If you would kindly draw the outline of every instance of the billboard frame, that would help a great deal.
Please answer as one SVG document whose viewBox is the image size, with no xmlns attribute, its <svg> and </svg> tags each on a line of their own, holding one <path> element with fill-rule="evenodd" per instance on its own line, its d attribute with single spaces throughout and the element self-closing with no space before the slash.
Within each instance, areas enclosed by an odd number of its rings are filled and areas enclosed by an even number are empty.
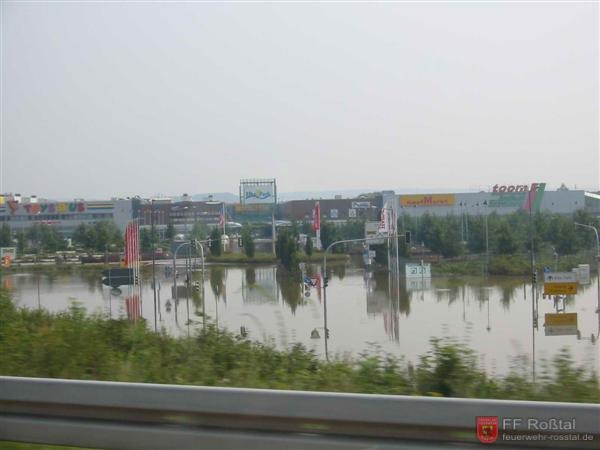
<svg viewBox="0 0 600 450">
<path fill-rule="evenodd" d="M 272 190 L 273 194 L 273 202 L 252 202 L 248 204 L 262 204 L 277 205 L 277 192 L 276 179 L 272 179 L 241 179 L 239 189 L 240 204 L 246 206 L 245 190 L 245 186 L 253 185 L 258 186 L 263 186 L 268 187 Z"/>
</svg>

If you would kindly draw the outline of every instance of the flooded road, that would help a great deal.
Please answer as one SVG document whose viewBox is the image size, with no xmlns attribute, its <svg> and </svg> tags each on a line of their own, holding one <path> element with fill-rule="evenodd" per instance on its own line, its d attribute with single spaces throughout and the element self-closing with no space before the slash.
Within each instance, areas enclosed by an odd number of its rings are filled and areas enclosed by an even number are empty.
<svg viewBox="0 0 600 450">
<path fill-rule="evenodd" d="M 430 338 L 437 337 L 464 344 L 476 352 L 481 366 L 490 374 L 504 375 L 515 364 L 527 371 L 533 371 L 533 360 L 540 374 L 545 362 L 567 347 L 577 364 L 598 370 L 599 356 L 597 337 L 599 330 L 597 307 L 597 279 L 592 278 L 591 284 L 579 286 L 579 293 L 555 304 L 553 299 L 542 299 L 541 285 L 537 302 L 532 302 L 531 284 L 522 277 L 479 277 L 412 279 L 389 277 L 387 272 L 370 272 L 350 264 L 332 265 L 327 293 L 328 357 L 383 351 L 414 362 L 430 349 Z M 182 277 L 177 280 L 178 291 L 173 290 L 173 278 L 167 275 L 164 267 L 157 268 L 157 326 L 174 335 L 189 335 L 209 322 L 236 333 L 244 332 L 252 339 L 272 343 L 282 349 L 298 342 L 325 358 L 324 307 L 322 293 L 314 287 L 307 293 L 303 283 L 275 266 L 213 266 L 206 266 L 204 280 L 200 271 L 193 272 L 193 283 L 187 288 Z M 75 269 L 68 271 L 21 272 L 3 276 L 2 284 L 12 289 L 14 302 L 20 307 L 43 308 L 54 312 L 67 309 L 72 302 L 79 302 L 90 313 L 101 313 L 111 317 L 146 318 L 149 327 L 154 328 L 154 302 L 150 271 L 143 273 L 141 301 L 133 298 L 126 285 L 120 293 L 100 284 L 101 269 Z M 579 335 L 545 336 L 544 315 L 564 308 L 566 313 L 577 313 Z M 320 266 L 307 267 L 309 273 L 318 273 Z"/>
</svg>

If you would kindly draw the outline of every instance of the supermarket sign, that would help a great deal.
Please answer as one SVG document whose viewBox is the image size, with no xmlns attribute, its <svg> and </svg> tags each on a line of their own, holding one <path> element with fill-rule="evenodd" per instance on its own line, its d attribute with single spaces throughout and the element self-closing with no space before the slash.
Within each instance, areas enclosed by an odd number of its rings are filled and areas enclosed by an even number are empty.
<svg viewBox="0 0 600 450">
<path fill-rule="evenodd" d="M 431 195 L 402 195 L 400 198 L 400 207 L 418 207 L 443 206 L 453 206 L 455 203 L 455 194 L 433 194 Z"/>
</svg>

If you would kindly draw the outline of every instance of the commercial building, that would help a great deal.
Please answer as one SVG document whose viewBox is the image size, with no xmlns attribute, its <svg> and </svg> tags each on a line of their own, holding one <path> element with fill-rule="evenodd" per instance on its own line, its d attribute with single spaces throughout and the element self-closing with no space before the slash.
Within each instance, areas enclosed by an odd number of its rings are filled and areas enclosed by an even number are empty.
<svg viewBox="0 0 600 450">
<path fill-rule="evenodd" d="M 173 201 L 170 199 L 152 199 L 137 200 L 134 210 L 134 217 L 139 218 L 140 227 L 150 227 L 154 224 L 155 230 L 160 234 L 164 233 L 169 223 L 173 225 L 175 232 L 186 234 L 190 232 L 196 222 L 201 222 L 205 224 L 209 227 L 216 226 L 224 212 L 227 218 L 232 217 L 227 210 L 227 206 L 223 202 L 213 201 L 192 201 L 188 196 L 184 196 L 182 201 Z M 154 221 L 151 219 L 154 214 Z"/>
<path fill-rule="evenodd" d="M 420 216 L 425 214 L 440 215 L 484 215 L 493 213 L 500 214 L 509 214 L 523 209 L 528 196 L 529 190 L 524 190 L 525 186 L 495 186 L 490 192 L 464 193 L 428 194 L 396 195 L 395 199 L 399 214 L 407 214 L 411 216 Z M 600 196 L 581 190 L 558 190 L 552 191 L 537 192 L 541 197 L 539 204 L 539 211 L 563 214 L 571 214 L 577 210 L 584 209 L 595 215 L 600 215 Z"/>
<path fill-rule="evenodd" d="M 173 224 L 176 233 L 189 233 L 196 222 L 203 222 L 209 228 L 219 224 L 223 213 L 227 224 L 235 226 L 234 222 L 259 222 L 270 223 L 273 213 L 276 220 L 303 222 L 311 222 L 315 202 L 320 202 L 321 219 L 336 223 L 352 220 L 378 221 L 384 205 L 396 207 L 399 215 L 421 216 L 425 214 L 440 215 L 463 215 L 509 214 L 522 209 L 532 187 L 525 185 L 496 185 L 484 192 L 416 194 L 395 194 L 394 190 L 367 194 L 349 199 L 337 198 L 329 199 L 295 200 L 276 204 L 247 203 L 227 204 L 220 201 L 194 201 L 186 194 L 179 202 L 168 199 L 115 198 L 108 200 L 93 200 L 75 199 L 71 201 L 58 201 L 42 199 L 35 196 L 24 197 L 18 194 L 0 195 L 0 224 L 8 224 L 13 232 L 24 230 L 37 223 L 50 225 L 68 238 L 80 224 L 92 225 L 100 221 L 112 221 L 123 232 L 131 219 L 138 219 L 142 228 L 154 225 L 159 234 L 164 234 L 169 223 Z M 539 210 L 567 215 L 583 208 L 596 216 L 600 216 L 600 194 L 577 190 L 558 189 L 560 190 L 539 192 Z"/>
<path fill-rule="evenodd" d="M 325 220 L 333 222 L 344 222 L 348 220 L 358 219 L 362 219 L 370 221 L 379 219 L 380 211 L 382 207 L 382 195 L 378 193 L 363 196 L 351 199 L 344 199 L 340 198 L 311 200 L 295 200 L 279 204 L 277 217 L 280 219 L 301 222 L 312 222 L 312 213 L 316 203 L 319 202 L 321 214 L 321 220 Z"/>
<path fill-rule="evenodd" d="M 76 199 L 72 201 L 56 201 L 36 198 L 36 196 L 24 197 L 18 194 L 0 195 L 0 224 L 8 224 L 13 232 L 29 229 L 34 224 L 45 224 L 51 226 L 66 236 L 70 236 L 80 224 L 92 225 L 100 221 L 110 221 L 115 223 L 120 230 L 124 231 L 133 214 L 132 199 L 117 199 L 93 201 L 88 201 L 81 199 Z"/>
</svg>

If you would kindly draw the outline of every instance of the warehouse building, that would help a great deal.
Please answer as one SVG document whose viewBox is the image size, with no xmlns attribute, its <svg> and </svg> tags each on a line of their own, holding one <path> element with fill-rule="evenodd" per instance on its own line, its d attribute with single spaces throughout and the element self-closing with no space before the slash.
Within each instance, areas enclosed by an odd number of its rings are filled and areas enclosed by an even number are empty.
<svg viewBox="0 0 600 450">
<path fill-rule="evenodd" d="M 124 231 L 133 214 L 132 199 L 116 199 L 96 201 L 88 201 L 81 199 L 76 199 L 72 201 L 57 201 L 40 199 L 36 196 L 25 197 L 18 194 L 0 195 L 0 224 L 8 224 L 13 232 L 29 229 L 34 224 L 45 224 L 51 226 L 67 237 L 71 236 L 77 227 L 81 224 L 92 225 L 97 222 L 104 221 L 114 222 L 120 230 Z"/>
</svg>

